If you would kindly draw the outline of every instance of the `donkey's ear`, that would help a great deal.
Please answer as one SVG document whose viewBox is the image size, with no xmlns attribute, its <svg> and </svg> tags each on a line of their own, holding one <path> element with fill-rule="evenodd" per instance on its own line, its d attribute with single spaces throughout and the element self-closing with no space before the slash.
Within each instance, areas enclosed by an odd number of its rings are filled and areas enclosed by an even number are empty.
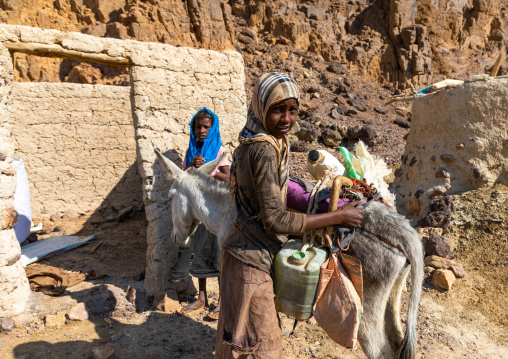
<svg viewBox="0 0 508 359">
<path fill-rule="evenodd" d="M 184 173 L 178 166 L 166 157 L 156 148 L 154 148 L 154 150 L 160 163 L 162 167 L 167 173 L 170 179 L 171 178 L 176 178 L 180 176 L 180 175 Z"/>
<path fill-rule="evenodd" d="M 224 158 L 226 155 L 226 153 L 223 153 L 220 157 L 210 162 L 205 164 L 198 169 L 199 171 L 207 174 L 210 175 L 213 173 L 219 164 Z"/>
</svg>

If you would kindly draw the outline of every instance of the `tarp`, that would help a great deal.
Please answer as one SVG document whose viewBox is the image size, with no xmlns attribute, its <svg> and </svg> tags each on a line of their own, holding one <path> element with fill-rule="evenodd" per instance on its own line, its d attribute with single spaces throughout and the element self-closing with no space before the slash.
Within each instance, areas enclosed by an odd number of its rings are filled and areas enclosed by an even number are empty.
<svg viewBox="0 0 508 359">
<path fill-rule="evenodd" d="M 65 252 L 87 243 L 88 242 L 98 237 L 99 233 L 96 233 L 84 239 L 77 236 L 60 236 L 49 238 L 29 244 L 21 248 L 21 261 L 24 267 L 41 259 Z"/>
</svg>

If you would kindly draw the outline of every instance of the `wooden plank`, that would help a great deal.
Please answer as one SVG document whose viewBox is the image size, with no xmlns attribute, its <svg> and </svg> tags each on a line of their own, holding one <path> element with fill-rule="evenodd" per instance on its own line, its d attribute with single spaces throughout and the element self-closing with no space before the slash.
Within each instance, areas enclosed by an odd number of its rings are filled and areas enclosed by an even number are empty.
<svg viewBox="0 0 508 359">
<path fill-rule="evenodd" d="M 115 57 L 102 53 L 89 53 L 66 49 L 57 44 L 49 44 L 29 43 L 4 41 L 3 44 L 6 48 L 13 52 L 20 52 L 32 55 L 47 57 L 70 59 L 80 61 L 92 62 L 112 66 L 119 66 L 126 67 L 132 64 L 129 58 L 121 57 Z"/>
</svg>

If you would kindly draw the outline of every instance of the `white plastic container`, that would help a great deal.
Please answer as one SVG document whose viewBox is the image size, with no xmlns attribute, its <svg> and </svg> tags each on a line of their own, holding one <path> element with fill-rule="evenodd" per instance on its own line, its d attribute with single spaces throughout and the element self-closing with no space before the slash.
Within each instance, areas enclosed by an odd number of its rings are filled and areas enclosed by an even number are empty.
<svg viewBox="0 0 508 359">
<path fill-rule="evenodd" d="M 321 179 L 327 166 L 329 168 L 334 172 L 333 178 L 338 175 L 344 175 L 345 167 L 340 163 L 338 159 L 331 154 L 325 150 L 313 150 L 309 152 L 307 160 L 307 171 L 317 180 Z"/>
</svg>

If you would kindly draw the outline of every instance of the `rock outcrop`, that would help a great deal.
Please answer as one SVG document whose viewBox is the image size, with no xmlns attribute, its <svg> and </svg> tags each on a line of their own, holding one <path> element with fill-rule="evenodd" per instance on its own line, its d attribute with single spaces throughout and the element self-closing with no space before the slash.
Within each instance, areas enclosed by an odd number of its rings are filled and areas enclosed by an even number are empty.
<svg viewBox="0 0 508 359">
<path fill-rule="evenodd" d="M 231 49 L 236 45 L 239 50 L 260 42 L 289 45 L 296 49 L 316 54 L 326 62 L 337 61 L 369 80 L 392 84 L 401 89 L 418 88 L 446 77 L 464 79 L 471 75 L 490 71 L 500 54 L 506 54 L 506 37 L 508 0 L 468 0 L 464 1 L 426 0 L 358 0 L 354 1 L 320 0 L 301 1 L 287 0 L 270 1 L 218 0 L 154 0 L 150 1 L 128 0 L 33 0 L 30 4 L 12 0 L 0 2 L 0 22 L 50 28 L 66 31 L 77 31 L 95 36 L 158 42 L 176 45 L 220 50 Z M 90 68 L 79 68 L 71 73 L 78 63 L 57 59 L 44 59 L 20 54 L 16 60 L 15 71 L 18 81 L 89 81 L 94 78 Z M 95 83 L 108 83 L 121 84 L 114 77 L 124 75 L 102 66 L 95 66 L 103 80 L 98 75 Z M 499 74 L 505 74 L 507 66 L 504 60 Z"/>
<path fill-rule="evenodd" d="M 128 0 L 36 0 L 27 2 L 9 0 L 0 2 L 0 22 L 17 25 L 28 25 L 48 29 L 55 29 L 63 31 L 76 31 L 100 37 L 109 37 L 123 39 L 135 39 L 141 41 L 158 42 L 181 46 L 201 47 L 216 50 L 231 49 L 233 32 L 230 23 L 231 10 L 229 6 L 219 0 L 154 0 L 150 1 Z"/>
</svg>

